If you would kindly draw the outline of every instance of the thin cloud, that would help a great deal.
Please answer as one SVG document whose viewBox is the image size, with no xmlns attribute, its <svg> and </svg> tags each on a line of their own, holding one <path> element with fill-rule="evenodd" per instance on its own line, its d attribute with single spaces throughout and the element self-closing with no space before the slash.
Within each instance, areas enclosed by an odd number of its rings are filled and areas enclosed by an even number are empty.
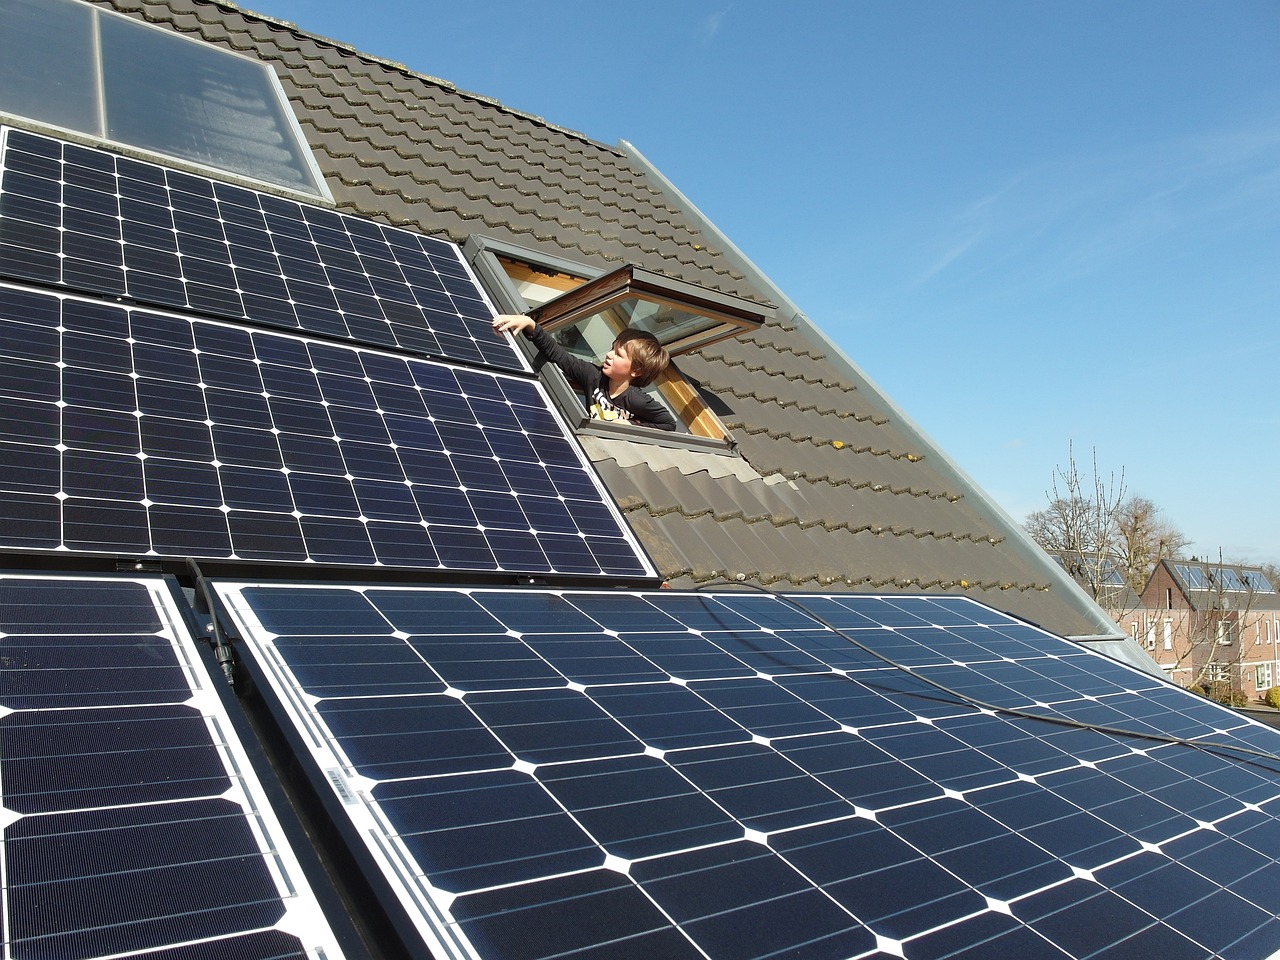
<svg viewBox="0 0 1280 960">
<path fill-rule="evenodd" d="M 947 269 L 952 264 L 963 257 L 968 251 L 981 242 L 985 235 L 986 231 L 980 230 L 963 239 L 959 240 L 948 249 L 929 266 L 917 277 L 914 285 L 919 286 L 924 284 Z"/>
<path fill-rule="evenodd" d="M 954 218 L 951 234 L 961 237 L 952 241 L 944 251 L 916 277 L 913 286 L 921 286 L 962 258 L 972 249 L 978 246 L 991 234 L 993 222 L 998 218 L 1001 198 L 1014 188 L 1016 181 L 976 201 Z"/>
<path fill-rule="evenodd" d="M 716 12 L 709 15 L 703 20 L 701 27 L 701 33 L 703 40 L 709 42 L 717 36 L 725 19 L 731 10 L 733 5 L 729 5 Z"/>
<path fill-rule="evenodd" d="M 1111 267 L 1143 249 L 1181 235 L 1202 238 L 1255 229 L 1280 217 L 1280 177 L 1274 157 L 1280 152 L 1280 125 L 1264 123 L 1238 129 L 1210 131 L 1170 141 L 1144 144 L 1103 156 L 1076 157 L 1027 169 L 1009 185 L 953 213 L 936 233 L 954 238 L 917 277 L 918 286 L 928 282 L 963 260 L 978 275 L 1023 258 L 1021 283 L 1035 285 L 1079 279 Z"/>
</svg>

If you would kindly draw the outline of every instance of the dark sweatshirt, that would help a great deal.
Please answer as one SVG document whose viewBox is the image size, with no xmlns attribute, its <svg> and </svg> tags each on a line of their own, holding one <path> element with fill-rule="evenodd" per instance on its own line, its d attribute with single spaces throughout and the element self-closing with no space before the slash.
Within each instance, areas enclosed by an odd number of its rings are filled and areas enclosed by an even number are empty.
<svg viewBox="0 0 1280 960">
<path fill-rule="evenodd" d="M 580 387 L 584 395 L 585 407 L 593 419 L 628 422 L 669 431 L 675 430 L 677 423 L 666 407 L 632 384 L 618 397 L 609 397 L 609 381 L 599 366 L 592 364 L 570 354 L 552 337 L 539 326 L 535 325 L 526 334 L 544 356 L 562 370 L 569 379 Z"/>
</svg>

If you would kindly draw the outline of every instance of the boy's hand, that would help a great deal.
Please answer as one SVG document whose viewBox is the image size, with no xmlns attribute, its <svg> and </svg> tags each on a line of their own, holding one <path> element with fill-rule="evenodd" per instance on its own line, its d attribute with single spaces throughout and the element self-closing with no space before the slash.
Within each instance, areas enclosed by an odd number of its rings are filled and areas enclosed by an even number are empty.
<svg viewBox="0 0 1280 960">
<path fill-rule="evenodd" d="M 506 332 L 517 334 L 528 331 L 534 327 L 535 323 L 532 319 L 524 315 L 498 315 L 492 322 L 492 329 L 499 334 Z"/>
</svg>

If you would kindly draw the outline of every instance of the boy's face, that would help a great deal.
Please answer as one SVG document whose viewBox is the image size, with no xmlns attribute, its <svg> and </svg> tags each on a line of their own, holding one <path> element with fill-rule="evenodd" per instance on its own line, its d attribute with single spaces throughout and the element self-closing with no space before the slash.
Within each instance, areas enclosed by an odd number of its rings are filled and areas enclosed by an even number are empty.
<svg viewBox="0 0 1280 960">
<path fill-rule="evenodd" d="M 606 354 L 601 365 L 602 372 L 613 382 L 629 381 L 632 377 L 630 350 L 632 346 L 628 343 L 620 345 L 615 343 Z"/>
</svg>

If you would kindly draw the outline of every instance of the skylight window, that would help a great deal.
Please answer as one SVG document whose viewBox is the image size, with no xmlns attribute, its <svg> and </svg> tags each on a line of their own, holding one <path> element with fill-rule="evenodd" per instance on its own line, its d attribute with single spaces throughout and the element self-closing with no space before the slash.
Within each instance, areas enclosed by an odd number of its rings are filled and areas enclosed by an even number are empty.
<svg viewBox="0 0 1280 960">
<path fill-rule="evenodd" d="M 1224 590 L 1231 591 L 1242 591 L 1245 589 L 1244 585 L 1236 574 L 1234 570 L 1224 567 L 1219 567 L 1210 569 L 1210 577 L 1216 581 Z"/>
<path fill-rule="evenodd" d="M 1173 565 L 1180 578 L 1192 589 L 1219 589 L 1225 592 L 1275 593 L 1275 588 L 1261 571 L 1243 568 L 1238 570 L 1223 566 L 1203 566 L 1180 563 Z"/>
<path fill-rule="evenodd" d="M 265 64 L 75 0 L 10 0 L 0 5 L 0 112 L 56 128 L 315 196 L 328 196 L 275 76 Z"/>
<path fill-rule="evenodd" d="M 680 281 L 631 264 L 606 274 L 580 264 L 492 239 L 472 235 L 466 246 L 469 257 L 503 311 L 525 313 L 537 320 L 568 352 L 590 362 L 598 362 L 620 332 L 630 326 L 653 333 L 674 358 L 724 339 L 760 328 L 767 310 L 758 303 Z M 675 361 L 648 389 L 649 395 L 667 407 L 676 420 L 680 443 L 722 451 L 734 442 L 728 430 L 713 411 L 707 396 L 681 373 Z M 581 403 L 572 391 L 563 394 L 555 388 L 555 375 L 548 381 L 565 411 L 580 411 Z M 606 427 L 652 439 L 660 432 L 609 423 Z M 585 420 L 579 426 L 596 430 L 598 422 Z M 660 433 L 665 443 L 673 436 L 665 431 Z"/>
<path fill-rule="evenodd" d="M 587 330 L 596 327 L 610 330 L 609 338 L 628 326 L 653 333 L 673 357 L 756 328 L 764 321 L 760 306 L 743 299 L 722 294 L 669 278 L 633 265 L 628 265 L 563 294 L 531 311 L 530 315 L 550 331 L 577 324 Z"/>
<path fill-rule="evenodd" d="M 1271 583 L 1261 571 L 1253 570 L 1242 570 L 1241 575 L 1246 585 L 1246 589 L 1261 593 L 1272 593 L 1276 591 Z"/>
<path fill-rule="evenodd" d="M 1192 589 L 1204 589 L 1207 587 L 1203 568 L 1186 564 L 1175 564 L 1174 567 L 1181 579 Z"/>
</svg>

